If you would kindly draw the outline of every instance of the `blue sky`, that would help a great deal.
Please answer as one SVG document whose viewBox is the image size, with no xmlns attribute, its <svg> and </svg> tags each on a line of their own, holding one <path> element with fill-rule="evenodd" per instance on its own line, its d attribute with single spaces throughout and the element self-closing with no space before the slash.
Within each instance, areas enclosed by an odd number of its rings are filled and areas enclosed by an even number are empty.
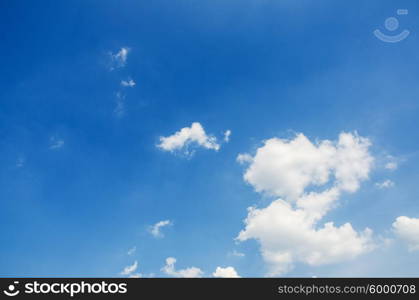
<svg viewBox="0 0 419 300">
<path fill-rule="evenodd" d="M 167 257 L 176 257 L 176 269 L 200 268 L 205 276 L 211 276 L 217 266 L 231 266 L 243 277 L 266 276 L 270 268 L 257 237 L 241 241 L 234 240 L 244 228 L 249 206 L 264 208 L 284 194 L 268 195 L 254 189 L 259 182 L 248 182 L 243 177 L 248 167 L 237 162 L 237 156 L 244 152 L 254 157 L 266 140 L 273 138 L 293 140 L 296 133 L 303 133 L 314 145 L 324 140 L 337 141 L 341 132 L 356 133 L 370 141 L 368 153 L 374 160 L 356 191 L 341 194 L 336 204 L 316 226 L 332 220 L 336 226 L 349 222 L 357 233 L 369 227 L 373 232 L 374 248 L 349 259 L 315 265 L 305 262 L 302 256 L 293 262 L 293 267 L 277 276 L 416 276 L 419 254 L 414 248 L 416 240 L 393 227 L 397 217 L 406 215 L 412 223 L 419 218 L 418 190 L 419 170 L 419 106 L 418 5 L 416 1 L 267 1 L 263 0 L 199 1 L 73 1 L 67 2 L 43 1 L 4 1 L 0 3 L 1 20 L 0 119 L 0 276 L 121 276 L 122 269 L 139 261 L 135 274 L 169 276 L 162 268 Z M 198 121 L 208 137 L 216 137 L 220 150 L 209 149 L 191 141 L 189 155 L 182 149 L 167 152 L 159 146 L 161 137 L 168 137 Z M 408 28 L 410 35 L 399 43 L 386 43 L 373 36 L 375 28 L 392 35 Z M 383 22 L 389 17 L 397 17 L 401 27 L 394 33 L 387 31 Z M 165 219 L 171 224 L 160 228 L 164 236 L 154 237 L 149 227 Z M 222 141 L 226 129 L 232 132 L 229 142 Z M 133 87 L 120 85 L 123 80 L 136 82 Z M 396 15 L 399 8 L 410 10 L 407 15 Z M 406 230 L 414 235 L 419 229 L 413 225 Z M 393 183 L 381 188 L 377 185 L 386 181 Z M 396 164 L 396 168 L 385 168 L 388 163 Z M 245 256 L 231 255 L 235 250 Z M 135 246 L 135 253 L 127 254 Z"/>
</svg>

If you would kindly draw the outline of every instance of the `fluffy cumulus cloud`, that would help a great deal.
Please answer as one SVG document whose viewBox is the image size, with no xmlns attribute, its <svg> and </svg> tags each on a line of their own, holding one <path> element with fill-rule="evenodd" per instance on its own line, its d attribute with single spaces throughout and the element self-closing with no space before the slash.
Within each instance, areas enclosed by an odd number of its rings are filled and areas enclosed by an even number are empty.
<svg viewBox="0 0 419 300">
<path fill-rule="evenodd" d="M 161 232 L 161 228 L 172 225 L 172 222 L 169 220 L 162 220 L 164 221 L 160 221 L 153 225 L 149 227 L 149 231 L 154 237 L 159 238 L 164 237 L 163 233 Z"/>
<path fill-rule="evenodd" d="M 367 179 L 372 159 L 368 152 L 369 140 L 350 133 L 341 133 L 337 143 L 326 140 L 314 145 L 305 135 L 299 134 L 292 140 L 273 138 L 266 141 L 263 147 L 258 149 L 255 156 L 251 159 L 251 163 L 244 176 L 245 180 L 255 187 L 256 191 L 287 198 L 296 199 L 304 193 L 306 187 L 310 185 L 322 185 L 328 182 L 332 172 L 335 178 L 335 184 L 341 190 L 354 191 L 358 189 L 360 180 Z M 239 161 L 250 160 L 249 155 L 243 154 L 238 157 Z"/>
<path fill-rule="evenodd" d="M 268 140 L 257 150 L 255 155 L 242 154 L 236 159 L 242 163 L 250 163 L 243 177 L 258 192 L 270 195 L 276 198 L 271 204 L 264 208 L 249 207 L 244 229 L 237 236 L 238 241 L 253 239 L 259 240 L 262 255 L 270 268 L 269 275 L 278 275 L 290 271 L 296 261 L 312 265 L 319 265 L 337 262 L 353 258 L 372 249 L 372 232 L 368 228 L 360 232 L 355 231 L 349 222 L 337 227 L 332 221 L 322 224 L 321 220 L 335 205 L 343 192 L 354 192 L 358 190 L 362 181 L 367 179 L 374 159 L 369 153 L 370 140 L 351 133 L 341 133 L 338 140 L 334 142 L 327 140 L 312 143 L 303 133 L 290 140 L 274 138 Z"/>
<path fill-rule="evenodd" d="M 392 225 L 395 233 L 400 239 L 406 242 L 408 247 L 409 251 L 419 251 L 419 218 L 411 218 L 404 216 L 399 216 L 396 220 Z"/>
<path fill-rule="evenodd" d="M 224 267 L 226 268 L 221 267 L 217 267 L 215 271 L 212 275 L 215 277 L 222 278 L 238 278 L 240 277 L 237 273 L 235 269 L 232 267 Z"/>
<path fill-rule="evenodd" d="M 187 269 L 176 270 L 175 266 L 176 260 L 176 259 L 172 257 L 168 257 L 166 260 L 166 264 L 161 270 L 161 271 L 170 276 L 182 278 L 195 278 L 202 277 L 203 273 L 201 269 L 195 267 L 185 268 Z"/>
<path fill-rule="evenodd" d="M 125 276 L 129 276 L 133 274 L 137 269 L 138 267 L 138 263 L 136 260 L 132 265 L 126 266 L 120 274 Z"/>
<path fill-rule="evenodd" d="M 217 141 L 216 137 L 207 134 L 202 126 L 199 122 L 195 122 L 189 127 L 185 127 L 178 131 L 172 135 L 165 137 L 160 137 L 160 142 L 157 146 L 164 151 L 168 151 L 172 152 L 178 150 L 185 150 L 185 154 L 190 154 L 189 146 L 194 145 L 202 147 L 206 149 L 211 149 L 217 151 L 221 148 Z"/>
<path fill-rule="evenodd" d="M 347 223 L 337 227 L 331 222 L 326 223 L 322 226 L 317 227 L 314 219 L 310 212 L 303 209 L 294 209 L 290 204 L 285 201 L 279 199 L 274 201 L 267 207 L 262 209 L 250 208 L 248 216 L 246 220 L 246 228 L 238 235 L 238 240 L 243 241 L 253 238 L 258 240 L 262 247 L 262 255 L 264 259 L 271 267 L 270 275 L 275 275 L 288 272 L 292 268 L 294 260 L 306 263 L 313 266 L 337 262 L 355 257 L 371 248 L 370 242 L 371 232 L 368 228 L 359 234 L 352 228 L 351 224 Z"/>
</svg>

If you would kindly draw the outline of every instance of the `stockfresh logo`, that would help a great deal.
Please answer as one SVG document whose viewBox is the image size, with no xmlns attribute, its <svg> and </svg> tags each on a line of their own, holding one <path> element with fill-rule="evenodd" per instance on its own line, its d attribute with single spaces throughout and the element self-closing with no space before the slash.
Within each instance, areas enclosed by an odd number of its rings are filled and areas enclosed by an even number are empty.
<svg viewBox="0 0 419 300">
<path fill-rule="evenodd" d="M 13 284 L 8 285 L 8 287 L 7 289 L 3 291 L 5 295 L 12 297 L 17 295 L 21 292 L 17 289 L 17 285 L 19 284 L 19 281 L 14 281 Z"/>
<path fill-rule="evenodd" d="M 10 297 L 14 297 L 20 293 L 25 294 L 59 294 L 68 295 L 72 297 L 78 294 L 127 294 L 127 283 L 108 283 L 104 281 L 92 283 L 83 281 L 79 282 L 41 282 L 34 280 L 36 281 L 26 282 L 23 284 L 23 288 L 18 289 L 19 281 L 15 281 L 4 290 L 4 294 Z"/>
</svg>

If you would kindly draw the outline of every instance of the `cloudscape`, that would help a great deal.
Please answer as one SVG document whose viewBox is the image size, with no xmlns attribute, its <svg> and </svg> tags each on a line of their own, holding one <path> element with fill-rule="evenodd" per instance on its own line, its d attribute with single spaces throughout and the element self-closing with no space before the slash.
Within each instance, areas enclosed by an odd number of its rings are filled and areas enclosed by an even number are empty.
<svg viewBox="0 0 419 300">
<path fill-rule="evenodd" d="M 418 4 L 414 1 L 304 1 L 218 0 L 88 1 L 3 1 L 1 5 L 0 132 L 0 276 L 169 278 L 330 277 L 418 276 L 419 253 L 419 75 Z"/>
</svg>

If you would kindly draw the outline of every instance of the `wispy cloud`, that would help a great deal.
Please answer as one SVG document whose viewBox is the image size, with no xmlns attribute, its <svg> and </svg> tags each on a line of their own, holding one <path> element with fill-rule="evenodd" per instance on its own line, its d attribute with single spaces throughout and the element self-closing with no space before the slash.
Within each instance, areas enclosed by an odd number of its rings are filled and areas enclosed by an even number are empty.
<svg viewBox="0 0 419 300">
<path fill-rule="evenodd" d="M 121 68 L 125 66 L 127 62 L 128 54 L 130 50 L 128 47 L 122 47 L 118 52 L 114 53 L 111 52 L 110 55 L 111 60 L 110 65 L 110 70 L 115 70 L 113 69 Z"/>
<path fill-rule="evenodd" d="M 375 183 L 375 186 L 380 189 L 390 188 L 394 186 L 395 185 L 394 182 L 388 179 L 386 180 L 382 181 L 384 182 L 379 182 Z"/>
<path fill-rule="evenodd" d="M 138 262 L 136 261 L 131 265 L 127 266 L 123 269 L 124 270 L 120 272 L 120 274 L 126 276 L 130 275 L 137 270 L 138 266 Z"/>
<path fill-rule="evenodd" d="M 229 256 L 240 257 L 245 257 L 245 254 L 237 251 L 236 250 L 232 250 L 234 251 L 228 253 Z"/>
<path fill-rule="evenodd" d="M 17 158 L 16 165 L 14 165 L 18 168 L 22 168 L 25 164 L 26 160 L 24 156 L 20 156 Z"/>
<path fill-rule="evenodd" d="M 134 247 L 130 248 L 127 253 L 127 255 L 132 255 L 137 251 L 135 250 L 137 249 L 135 245 Z"/>
<path fill-rule="evenodd" d="M 398 168 L 399 164 L 403 159 L 398 158 L 391 155 L 387 155 L 386 157 L 386 161 L 387 161 L 385 165 L 384 166 L 385 169 L 392 171 L 396 170 Z"/>
<path fill-rule="evenodd" d="M 240 164 L 251 163 L 253 161 L 253 157 L 250 155 L 246 153 L 244 154 L 238 154 L 237 159 L 236 157 L 236 161 Z"/>
<path fill-rule="evenodd" d="M 50 139 L 50 144 L 49 149 L 53 150 L 57 150 L 63 147 L 65 142 L 64 141 L 63 139 L 58 138 L 54 136 L 53 135 Z"/>
<path fill-rule="evenodd" d="M 395 162 L 388 162 L 387 164 L 386 162 L 385 168 L 389 170 L 396 170 L 398 168 L 398 164 Z"/>
<path fill-rule="evenodd" d="M 115 101 L 116 105 L 115 103 L 114 113 L 117 118 L 120 118 L 124 116 L 125 114 L 126 109 L 125 106 L 125 94 L 124 96 L 121 92 L 117 92 L 116 94 Z"/>
<path fill-rule="evenodd" d="M 159 238 L 164 237 L 163 233 L 161 232 L 161 228 L 165 227 L 166 226 L 171 226 L 173 223 L 169 220 L 162 220 L 164 221 L 160 221 L 155 224 L 151 226 L 150 225 L 149 231 L 155 238 Z"/>
</svg>

